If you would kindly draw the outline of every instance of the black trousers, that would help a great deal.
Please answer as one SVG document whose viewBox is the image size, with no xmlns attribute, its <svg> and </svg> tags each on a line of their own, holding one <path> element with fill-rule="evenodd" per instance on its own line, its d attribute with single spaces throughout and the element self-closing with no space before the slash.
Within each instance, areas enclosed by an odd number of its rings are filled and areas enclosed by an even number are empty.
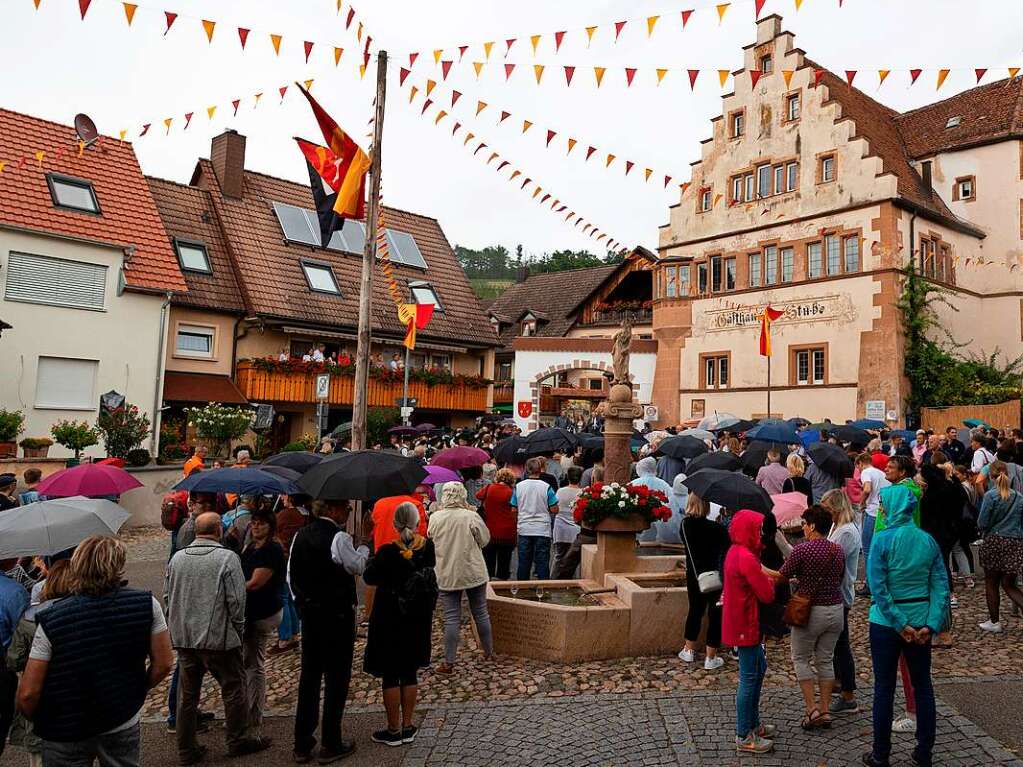
<svg viewBox="0 0 1023 767">
<path fill-rule="evenodd" d="M 844 693 L 851 693 L 856 690 L 855 669 L 855 663 L 853 654 L 851 650 L 849 635 L 849 625 L 848 620 L 850 609 L 845 606 L 843 630 L 839 637 L 834 651 L 833 666 L 835 678 L 839 684 L 840 691 Z"/>
<path fill-rule="evenodd" d="M 323 706 L 320 736 L 323 749 L 336 752 L 341 750 L 341 724 L 351 679 L 355 633 L 355 611 L 342 615 L 324 613 L 317 610 L 304 610 L 302 614 L 301 665 L 295 723 L 294 750 L 300 754 L 310 753 L 316 745 L 315 732 L 320 719 L 320 702 L 321 684 L 323 691 Z"/>
<path fill-rule="evenodd" d="M 689 607 L 685 625 L 684 638 L 689 641 L 695 642 L 699 637 L 704 613 L 708 614 L 708 629 L 706 639 L 706 646 L 717 650 L 721 643 L 722 615 L 722 608 L 716 605 L 721 595 L 721 591 L 704 594 L 700 591 L 697 583 L 687 579 L 687 587 L 689 602 Z"/>
<path fill-rule="evenodd" d="M 0 755 L 3 754 L 7 739 L 13 720 L 15 709 L 15 696 L 18 684 L 18 679 L 15 673 L 7 669 L 5 659 L 0 655 Z"/>
<path fill-rule="evenodd" d="M 581 546 L 596 543 L 596 535 L 588 530 L 581 530 L 566 554 L 558 559 L 551 575 L 552 579 L 559 580 L 572 579 L 581 562 Z"/>
<path fill-rule="evenodd" d="M 510 580 L 510 564 L 512 554 L 516 547 L 516 543 L 496 543 L 491 541 L 484 548 L 482 553 L 487 567 L 488 575 L 499 580 Z"/>
</svg>

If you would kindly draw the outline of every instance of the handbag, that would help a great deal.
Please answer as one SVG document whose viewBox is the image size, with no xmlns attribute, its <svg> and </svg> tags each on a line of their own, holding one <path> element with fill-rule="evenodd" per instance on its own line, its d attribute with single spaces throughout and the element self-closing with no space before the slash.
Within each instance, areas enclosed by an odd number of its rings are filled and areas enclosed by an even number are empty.
<svg viewBox="0 0 1023 767">
<path fill-rule="evenodd" d="M 805 627 L 809 622 L 812 606 L 812 596 L 801 593 L 796 593 L 791 596 L 786 606 L 782 619 L 785 624 L 791 627 Z M 832 564 L 835 557 L 835 552 L 833 548 L 828 563 L 828 569 Z M 816 588 L 813 595 L 816 596 Z M 828 572 L 826 567 L 824 572 Z"/>
<path fill-rule="evenodd" d="M 699 590 L 701 594 L 708 594 L 717 592 L 723 590 L 723 582 L 719 570 L 709 570 L 697 574 L 697 582 Z M 692 550 L 687 541 L 683 520 L 680 526 L 687 552 L 687 557 L 692 555 Z M 696 570 L 695 563 L 692 570 Z"/>
</svg>

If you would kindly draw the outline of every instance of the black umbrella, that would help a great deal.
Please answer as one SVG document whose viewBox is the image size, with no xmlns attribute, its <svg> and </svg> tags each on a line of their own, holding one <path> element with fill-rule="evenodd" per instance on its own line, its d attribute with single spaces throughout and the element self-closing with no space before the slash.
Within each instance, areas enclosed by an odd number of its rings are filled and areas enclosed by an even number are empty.
<svg viewBox="0 0 1023 767">
<path fill-rule="evenodd" d="M 829 434 L 840 441 L 850 443 L 861 446 L 865 446 L 871 441 L 871 436 L 864 430 L 851 426 L 840 426 L 840 427 L 829 429 Z"/>
<path fill-rule="evenodd" d="M 425 469 L 412 459 L 406 458 L 395 452 L 370 450 L 360 450 L 330 457 L 304 474 L 298 484 L 302 491 L 317 499 L 342 500 L 370 500 L 409 493 L 428 475 Z"/>
<path fill-rule="evenodd" d="M 827 474 L 841 481 L 854 475 L 854 467 L 845 450 L 835 445 L 827 443 L 818 443 L 806 449 L 808 454 L 816 466 Z"/>
<path fill-rule="evenodd" d="M 783 462 L 790 452 L 787 446 L 782 444 L 756 441 L 750 443 L 749 447 L 744 451 L 740 458 L 741 466 L 743 470 L 755 474 L 766 463 L 768 451 L 773 448 L 777 449 L 781 454 Z"/>
<path fill-rule="evenodd" d="M 748 431 L 756 426 L 758 422 L 751 420 L 740 420 L 722 428 L 713 430 L 719 434 L 722 432 L 728 432 L 732 434 L 740 434 Z"/>
<path fill-rule="evenodd" d="M 738 457 L 731 453 L 726 451 L 719 451 L 701 454 L 697 456 L 686 464 L 685 471 L 688 474 L 704 469 L 716 469 L 728 471 L 736 471 L 740 468 L 741 463 Z"/>
<path fill-rule="evenodd" d="M 284 466 L 274 465 L 262 465 L 258 467 L 264 472 L 281 477 L 289 481 L 296 482 L 302 476 L 301 472 Z"/>
<path fill-rule="evenodd" d="M 703 469 L 687 476 L 682 482 L 689 490 L 705 501 L 716 503 L 733 511 L 749 509 L 766 514 L 772 513 L 773 503 L 766 491 L 744 475 L 734 472 L 715 469 Z"/>
<path fill-rule="evenodd" d="M 811 422 L 807 419 L 800 417 L 795 417 L 787 419 L 787 423 L 788 423 L 798 429 L 798 428 L 810 425 Z"/>
<path fill-rule="evenodd" d="M 578 443 L 578 437 L 573 433 L 561 428 L 541 428 L 523 438 L 522 445 L 528 455 L 537 455 L 557 451 L 573 451 Z"/>
<path fill-rule="evenodd" d="M 322 456 L 318 454 L 307 452 L 285 452 L 273 456 L 262 461 L 264 466 L 282 466 L 303 473 L 322 462 Z"/>
<path fill-rule="evenodd" d="M 604 447 L 604 436 L 600 434 L 593 434 L 584 432 L 576 435 L 579 442 L 579 445 L 585 449 L 596 449 Z"/>
<path fill-rule="evenodd" d="M 527 457 L 524 449 L 522 445 L 523 438 L 517 435 L 514 435 L 499 442 L 493 452 L 494 459 L 502 464 L 523 464 Z"/>
<path fill-rule="evenodd" d="M 666 438 L 657 447 L 656 453 L 679 459 L 690 459 L 708 452 L 707 444 L 691 435 Z"/>
<path fill-rule="evenodd" d="M 824 421 L 816 423 L 809 424 L 808 428 L 812 430 L 830 431 L 835 429 L 836 425 L 830 421 Z"/>
</svg>

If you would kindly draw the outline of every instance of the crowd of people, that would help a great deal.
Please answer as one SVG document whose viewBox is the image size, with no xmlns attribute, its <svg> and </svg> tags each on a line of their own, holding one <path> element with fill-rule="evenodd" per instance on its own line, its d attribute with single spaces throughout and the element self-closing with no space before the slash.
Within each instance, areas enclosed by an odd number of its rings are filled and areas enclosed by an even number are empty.
<svg viewBox="0 0 1023 767">
<path fill-rule="evenodd" d="M 125 547 L 113 538 L 88 539 L 67 556 L 6 564 L 0 580 L 0 640 L 8 651 L 0 682 L 0 722 L 5 734 L 18 710 L 12 741 L 26 748 L 36 764 L 68 764 L 75 759 L 120 765 L 138 764 L 140 710 L 148 691 L 170 674 L 167 727 L 175 734 L 180 764 L 198 764 L 207 753 L 200 739 L 213 716 L 199 707 L 207 673 L 221 689 L 228 755 L 237 756 L 265 751 L 266 656 L 299 651 L 301 656 L 292 749 L 295 763 L 331 764 L 355 750 L 342 725 L 359 632 L 367 638 L 361 668 L 380 681 L 386 719 L 371 740 L 392 747 L 414 742 L 419 675 L 426 667 L 441 675 L 457 675 L 464 606 L 472 617 L 484 664 L 494 651 L 485 584 L 513 577 L 519 580 L 576 577 L 582 546 L 597 539 L 573 514 L 581 490 L 605 479 L 604 451 L 579 447 L 501 456 L 500 442 L 515 431 L 506 425 L 450 434 L 395 435 L 391 447 L 427 467 L 437 450 L 456 445 L 481 447 L 488 456 L 481 465 L 459 470 L 458 480 L 421 485 L 409 493 L 364 503 L 361 517 L 350 524 L 351 503 L 298 495 L 254 496 L 178 491 L 165 498 L 162 520 L 172 537 L 163 602 L 124 585 Z M 695 664 L 702 646 L 703 668 L 712 672 L 737 659 L 736 752 L 753 755 L 771 751 L 778 727 L 761 719 L 759 702 L 767 664 L 764 637 L 787 637 L 805 711 L 799 724 L 808 731 L 827 730 L 842 714 L 859 710 L 848 616 L 856 598 L 870 595 L 870 650 L 874 670 L 873 749 L 862 759 L 866 765 L 888 765 L 892 732 L 916 732 L 916 764 L 930 765 L 936 726 L 930 668 L 932 648 L 949 646 L 954 587 L 972 588 L 977 539 L 989 614 L 980 630 L 1001 633 L 1000 593 L 1022 609 L 1023 541 L 1023 436 L 974 430 L 965 442 L 952 427 L 943 434 L 917 433 L 914 445 L 882 432 L 860 445 L 821 435 L 848 453 L 848 472 L 817 464 L 803 444 L 769 446 L 762 460 L 741 468 L 770 495 L 798 494 L 806 500 L 797 527 L 779 527 L 774 514 L 721 506 L 687 490 L 687 460 L 659 454 L 660 434 L 633 450 L 630 483 L 663 493 L 673 514 L 638 535 L 639 540 L 675 544 L 684 554 L 690 612 L 679 617 L 680 661 Z M 740 434 L 721 431 L 705 447 L 743 459 L 757 445 Z M 198 447 L 183 469 L 186 475 L 207 470 L 205 450 Z M 434 620 L 442 624 L 443 658 L 432 658 Z M 892 709 L 900 676 L 908 711 L 898 718 Z M 0 495 L 15 498 L 9 481 L 0 476 Z M 252 457 L 241 450 L 236 464 L 249 466 Z"/>
</svg>

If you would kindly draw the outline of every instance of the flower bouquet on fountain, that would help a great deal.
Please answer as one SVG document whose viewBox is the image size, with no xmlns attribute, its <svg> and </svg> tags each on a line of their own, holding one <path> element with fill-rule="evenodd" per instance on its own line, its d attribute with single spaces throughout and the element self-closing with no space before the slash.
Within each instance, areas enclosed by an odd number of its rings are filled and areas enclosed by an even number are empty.
<svg viewBox="0 0 1023 767">
<path fill-rule="evenodd" d="M 666 496 L 663 492 L 639 485 L 634 486 L 615 483 L 596 482 L 581 492 L 574 505 L 574 519 L 585 528 L 601 531 L 643 531 L 656 521 L 667 521 L 672 513 Z"/>
</svg>

